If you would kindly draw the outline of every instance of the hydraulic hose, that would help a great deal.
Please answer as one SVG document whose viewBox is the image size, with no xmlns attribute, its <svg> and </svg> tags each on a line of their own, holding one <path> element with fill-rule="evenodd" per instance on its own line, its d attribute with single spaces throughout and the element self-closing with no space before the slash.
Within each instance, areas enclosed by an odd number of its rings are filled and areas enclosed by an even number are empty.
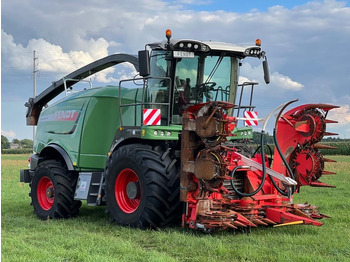
<svg viewBox="0 0 350 262">
<path fill-rule="evenodd" d="M 286 167 L 289 174 L 292 179 L 295 179 L 295 177 L 290 167 L 282 153 L 278 143 L 277 141 L 276 134 L 276 126 L 273 131 L 273 136 L 275 147 L 277 150 L 283 162 Z M 271 176 L 269 174 L 270 179 L 272 183 L 279 193 L 280 193 L 285 196 L 289 195 L 288 194 L 288 192 L 286 192 L 280 188 L 279 187 L 275 182 Z M 292 189 L 292 195 L 295 191 L 295 186 L 293 186 Z"/>
<path fill-rule="evenodd" d="M 269 165 L 271 165 L 272 161 L 272 159 L 273 155 L 272 150 L 270 145 L 267 144 L 263 146 L 267 146 L 269 152 L 270 158 Z M 261 146 L 259 145 L 256 149 L 252 155 L 254 157 L 259 150 L 260 150 Z"/>
<path fill-rule="evenodd" d="M 264 150 L 264 131 L 262 131 L 261 134 L 261 141 L 260 146 L 261 150 L 262 168 L 262 173 L 263 171 L 261 183 L 258 188 L 254 191 L 250 193 L 246 193 L 239 191 L 235 185 L 234 184 L 232 179 L 231 181 L 231 185 L 236 194 L 243 197 L 250 197 L 258 193 L 262 188 L 265 182 L 266 178 L 266 168 Z M 231 177 L 233 178 L 235 173 L 238 169 L 243 168 L 242 166 L 238 166 L 234 168 L 231 173 Z"/>
<path fill-rule="evenodd" d="M 279 112 L 276 118 L 275 124 L 273 132 L 273 136 L 274 144 L 283 162 L 286 167 L 289 174 L 292 179 L 295 179 L 295 177 L 290 167 L 282 153 L 277 140 L 277 129 L 278 121 L 280 118 L 282 113 L 286 107 L 292 103 L 297 101 L 297 99 L 295 100 L 293 100 L 285 104 Z M 275 182 L 270 176 L 272 183 L 279 193 L 280 193 L 286 196 L 288 195 L 288 192 L 286 192 L 279 188 L 277 184 Z M 295 192 L 296 188 L 297 187 L 293 186 L 291 192 L 292 195 Z"/>
<path fill-rule="evenodd" d="M 273 133 L 274 143 L 282 160 L 286 167 L 291 178 L 294 179 L 294 175 L 289 165 L 283 155 L 278 144 L 276 137 L 276 129 L 278 121 L 282 113 L 287 106 L 299 100 L 295 99 L 281 105 L 274 109 L 264 120 L 262 129 L 261 134 L 261 140 L 260 147 L 261 151 L 262 167 L 263 174 L 262 178 L 261 183 L 257 189 L 253 192 L 249 193 L 244 193 L 238 190 L 234 184 L 232 179 L 231 181 L 231 185 L 236 194 L 245 197 L 249 197 L 254 195 L 258 193 L 262 188 L 265 182 L 266 176 L 266 167 L 264 149 L 264 135 L 266 126 L 270 118 L 273 114 L 276 111 L 280 108 L 283 108 L 279 112 L 278 116 L 276 118 L 275 127 Z M 275 188 L 283 195 L 288 196 L 289 194 L 278 187 L 278 186 L 270 175 L 269 176 L 271 181 Z M 231 173 L 231 176 L 233 179 L 235 172 L 239 169 L 244 167 L 238 166 L 233 169 Z M 292 186 L 291 195 L 295 192 L 296 186 Z"/>
</svg>

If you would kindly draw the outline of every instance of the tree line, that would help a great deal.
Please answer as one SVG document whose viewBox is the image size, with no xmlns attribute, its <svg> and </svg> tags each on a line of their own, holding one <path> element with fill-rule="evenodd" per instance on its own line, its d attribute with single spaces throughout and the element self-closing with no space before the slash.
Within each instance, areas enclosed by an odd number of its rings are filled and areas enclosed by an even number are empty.
<svg viewBox="0 0 350 262">
<path fill-rule="evenodd" d="M 1 153 L 3 153 L 6 151 L 11 149 L 11 144 L 15 146 L 16 148 L 13 149 L 20 150 L 24 150 L 24 151 L 28 149 L 28 150 L 33 148 L 33 141 L 30 139 L 24 139 L 20 140 L 16 138 L 14 139 L 10 142 L 8 138 L 2 135 L 1 136 Z"/>
<path fill-rule="evenodd" d="M 20 140 L 18 139 L 14 139 L 10 142 L 5 136 L 1 135 L 1 153 L 15 154 L 18 153 L 28 153 L 32 151 L 33 145 L 33 141 L 30 139 L 24 139 Z M 321 153 L 329 155 L 350 155 L 350 139 L 342 139 L 338 137 L 328 137 L 322 139 L 321 143 L 332 146 L 336 147 L 336 149 L 321 149 Z M 265 132 L 264 139 L 265 144 L 269 144 L 273 149 L 273 136 Z M 260 144 L 261 134 L 260 132 L 253 132 L 253 140 L 255 144 Z M 11 143 L 19 146 L 15 149 L 11 149 Z"/>
<path fill-rule="evenodd" d="M 346 142 L 350 142 L 350 139 L 343 139 L 339 137 L 323 137 L 322 141 L 320 142 L 340 142 L 338 143 Z M 273 136 L 266 132 L 264 136 L 264 142 L 267 144 L 272 144 L 274 143 Z M 259 132 L 255 132 L 254 130 L 253 135 L 253 141 L 256 143 L 260 143 L 261 135 L 261 133 Z"/>
<path fill-rule="evenodd" d="M 324 155 L 350 155 L 350 139 L 342 139 L 339 137 L 324 137 L 319 143 L 329 146 L 334 147 L 334 149 L 320 149 L 321 153 Z M 264 143 L 269 145 L 272 150 L 273 152 L 274 150 L 274 143 L 273 136 L 268 134 L 269 133 L 265 133 L 264 136 Z M 255 144 L 259 145 L 260 143 L 261 137 L 261 133 L 259 132 L 253 132 L 253 140 Z M 269 151 L 264 150 L 267 154 Z"/>
</svg>

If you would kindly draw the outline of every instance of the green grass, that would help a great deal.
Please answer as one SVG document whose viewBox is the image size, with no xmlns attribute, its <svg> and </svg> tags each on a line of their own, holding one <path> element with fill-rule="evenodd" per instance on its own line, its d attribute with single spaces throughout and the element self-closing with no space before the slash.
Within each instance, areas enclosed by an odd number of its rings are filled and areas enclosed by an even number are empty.
<svg viewBox="0 0 350 262">
<path fill-rule="evenodd" d="M 303 187 L 301 194 L 295 195 L 295 203 L 302 203 L 306 201 L 320 207 L 321 212 L 333 217 L 329 219 L 323 219 L 324 225 L 320 227 L 308 226 L 293 226 L 274 228 L 259 228 L 242 231 L 221 232 L 209 235 L 182 229 L 181 227 L 167 228 L 158 231 L 131 229 L 110 224 L 104 207 L 89 207 L 84 204 L 78 218 L 66 220 L 54 220 L 42 221 L 37 219 L 33 212 L 28 194 L 30 186 L 19 182 L 19 169 L 27 167 L 27 155 L 2 155 L 1 188 L 1 261 L 350 261 L 350 156 L 331 156 L 339 163 L 326 163 L 326 170 L 337 172 L 335 176 L 324 176 L 321 180 L 326 183 L 337 185 L 336 189 Z"/>
</svg>

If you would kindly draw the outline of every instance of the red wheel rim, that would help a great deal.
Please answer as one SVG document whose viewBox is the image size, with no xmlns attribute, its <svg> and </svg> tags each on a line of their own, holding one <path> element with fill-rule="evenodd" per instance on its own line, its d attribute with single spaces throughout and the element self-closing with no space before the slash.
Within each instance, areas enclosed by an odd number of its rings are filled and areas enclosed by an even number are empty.
<svg viewBox="0 0 350 262">
<path fill-rule="evenodd" d="M 139 206 L 141 199 L 140 195 L 133 199 L 129 198 L 128 194 L 127 193 L 127 187 L 129 183 L 134 182 L 139 182 L 139 179 L 137 175 L 133 170 L 126 168 L 121 171 L 118 176 L 115 183 L 115 197 L 118 204 L 121 210 L 126 213 L 133 213 Z"/>
<path fill-rule="evenodd" d="M 37 189 L 37 196 L 39 204 L 40 205 L 42 209 L 47 210 L 51 209 L 52 205 L 53 207 L 54 199 L 54 187 L 51 179 L 45 176 L 46 177 L 42 177 L 39 181 Z"/>
</svg>

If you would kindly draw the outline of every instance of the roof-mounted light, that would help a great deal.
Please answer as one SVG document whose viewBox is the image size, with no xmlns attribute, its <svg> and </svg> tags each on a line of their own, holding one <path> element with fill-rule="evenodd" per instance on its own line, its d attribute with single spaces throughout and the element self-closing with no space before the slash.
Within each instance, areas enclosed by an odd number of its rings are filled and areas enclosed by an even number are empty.
<svg viewBox="0 0 350 262">
<path fill-rule="evenodd" d="M 172 31 L 169 29 L 167 29 L 165 33 L 167 39 L 166 48 L 168 50 L 172 50 L 172 46 L 173 47 L 171 43 L 170 44 L 170 39 L 172 35 Z"/>
<path fill-rule="evenodd" d="M 184 40 L 175 44 L 174 47 L 175 50 L 183 51 L 196 52 L 209 52 L 210 50 L 209 46 L 203 43 L 195 41 L 188 40 Z"/>
<path fill-rule="evenodd" d="M 256 47 L 257 46 L 261 46 L 261 40 L 260 39 L 256 39 L 255 42 Z"/>
<path fill-rule="evenodd" d="M 172 35 L 172 31 L 169 29 L 167 29 L 166 32 L 166 37 L 168 41 L 169 43 L 170 41 L 170 39 Z"/>
<path fill-rule="evenodd" d="M 246 49 L 244 53 L 245 53 L 246 56 L 259 57 L 260 59 L 261 53 L 261 48 L 257 46 L 253 47 L 250 47 Z"/>
</svg>

